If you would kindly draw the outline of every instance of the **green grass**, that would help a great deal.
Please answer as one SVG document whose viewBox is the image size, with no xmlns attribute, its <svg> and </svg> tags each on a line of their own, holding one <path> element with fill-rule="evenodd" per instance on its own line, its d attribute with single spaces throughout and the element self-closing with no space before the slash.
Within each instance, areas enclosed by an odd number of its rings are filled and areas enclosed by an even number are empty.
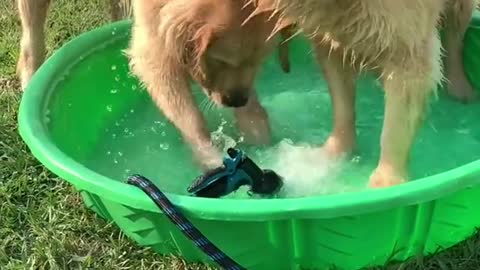
<svg viewBox="0 0 480 270">
<path fill-rule="evenodd" d="M 188 265 L 180 259 L 171 257 L 161 257 L 150 250 L 139 247 L 119 231 L 115 225 L 109 224 L 85 208 L 79 196 L 71 186 L 54 176 L 35 160 L 19 136 L 17 129 L 17 111 L 20 98 L 19 84 L 15 74 L 15 65 L 18 55 L 19 31 L 20 27 L 13 0 L 0 0 L 0 166 L 0 269 L 157 269 L 209 269 L 196 265 Z M 47 48 L 50 53 L 72 37 L 108 21 L 106 0 L 59 0 L 54 3 L 47 24 Z M 476 236 L 453 248 L 428 259 L 388 267 L 388 269 L 480 269 L 480 238 Z"/>
</svg>

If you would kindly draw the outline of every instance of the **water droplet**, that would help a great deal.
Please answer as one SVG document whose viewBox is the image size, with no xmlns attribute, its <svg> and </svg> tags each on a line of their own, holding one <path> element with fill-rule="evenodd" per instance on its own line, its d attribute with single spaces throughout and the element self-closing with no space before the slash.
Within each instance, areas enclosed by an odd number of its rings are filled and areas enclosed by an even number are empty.
<svg viewBox="0 0 480 270">
<path fill-rule="evenodd" d="M 117 68 L 117 66 L 116 65 L 112 65 L 111 68 L 111 70 L 116 70 Z"/>
<path fill-rule="evenodd" d="M 137 86 L 136 85 L 132 85 L 131 89 L 134 90 L 138 89 L 137 88 Z"/>
<path fill-rule="evenodd" d="M 111 105 L 107 105 L 106 108 L 108 112 L 112 112 L 112 106 Z"/>
<path fill-rule="evenodd" d="M 120 80 L 120 76 L 116 75 L 118 76 L 115 76 L 115 81 L 119 82 Z"/>
<path fill-rule="evenodd" d="M 117 126 L 117 127 L 121 125 L 117 122 L 115 122 L 115 126 Z"/>
<path fill-rule="evenodd" d="M 161 143 L 160 146 L 161 149 L 164 150 L 168 150 L 169 148 L 169 144 L 165 143 Z"/>
<path fill-rule="evenodd" d="M 118 160 L 116 159 L 115 159 L 112 161 L 116 164 L 118 164 Z"/>
<path fill-rule="evenodd" d="M 124 131 L 124 133 L 129 133 L 129 129 L 127 128 L 125 128 Z"/>
<path fill-rule="evenodd" d="M 164 131 L 162 131 L 161 134 L 162 137 L 165 137 L 166 136 L 166 132 Z"/>
<path fill-rule="evenodd" d="M 107 151 L 107 155 L 111 155 L 111 151 Z"/>
<path fill-rule="evenodd" d="M 117 135 L 116 134 L 112 134 L 112 138 L 115 139 L 116 139 Z"/>
<path fill-rule="evenodd" d="M 360 156 L 356 156 L 352 158 L 352 162 L 355 163 L 359 163 L 361 161 L 361 157 Z"/>
<path fill-rule="evenodd" d="M 134 113 L 135 111 L 136 110 L 132 109 L 131 108 L 130 113 Z"/>
<path fill-rule="evenodd" d="M 122 152 L 118 152 L 119 157 L 120 156 L 123 156 L 123 153 Z"/>
<path fill-rule="evenodd" d="M 112 94 L 116 94 L 118 91 L 118 89 L 113 89 L 109 92 Z"/>
</svg>

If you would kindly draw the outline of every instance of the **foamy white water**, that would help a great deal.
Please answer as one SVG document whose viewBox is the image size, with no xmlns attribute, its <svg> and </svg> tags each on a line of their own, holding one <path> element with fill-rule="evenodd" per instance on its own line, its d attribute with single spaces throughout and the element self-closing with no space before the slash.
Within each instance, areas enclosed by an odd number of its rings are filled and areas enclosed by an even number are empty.
<svg viewBox="0 0 480 270">
<path fill-rule="evenodd" d="M 284 139 L 276 146 L 265 150 L 260 161 L 261 167 L 272 169 L 284 178 L 284 186 L 279 197 L 302 197 L 346 192 L 358 189 L 358 187 L 354 187 L 343 182 L 340 174 L 346 165 L 347 161 L 340 159 L 333 159 L 329 157 L 321 147 L 304 144 L 295 145 L 290 140 Z"/>
</svg>

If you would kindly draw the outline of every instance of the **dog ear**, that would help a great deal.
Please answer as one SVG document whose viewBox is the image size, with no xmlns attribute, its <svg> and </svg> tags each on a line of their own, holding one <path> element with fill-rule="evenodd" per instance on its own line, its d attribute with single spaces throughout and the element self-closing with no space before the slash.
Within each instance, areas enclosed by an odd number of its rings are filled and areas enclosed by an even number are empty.
<svg viewBox="0 0 480 270">
<path fill-rule="evenodd" d="M 214 37 L 214 29 L 210 24 L 205 24 L 200 26 L 194 34 L 192 38 L 191 43 L 190 49 L 192 52 L 193 56 L 192 68 L 196 76 L 204 79 L 206 75 L 204 71 L 204 68 L 202 63 L 202 59 L 212 41 Z"/>
<path fill-rule="evenodd" d="M 289 73 L 290 71 L 289 53 L 288 44 L 289 40 L 293 37 L 294 33 L 294 25 L 287 21 L 283 21 L 285 22 L 280 22 L 280 30 L 278 30 L 278 31 L 280 35 L 281 39 L 279 47 L 278 55 L 281 68 L 285 73 Z"/>
<path fill-rule="evenodd" d="M 162 54 L 166 58 L 173 63 L 178 63 L 180 68 L 201 72 L 202 69 L 200 65 L 202 57 L 211 42 L 212 37 L 213 39 L 214 26 L 207 23 L 200 13 L 197 12 L 200 8 L 195 8 L 180 1 L 165 5 L 161 11 L 160 18 L 160 22 L 157 29 L 159 37 L 161 38 L 160 43 Z"/>
</svg>

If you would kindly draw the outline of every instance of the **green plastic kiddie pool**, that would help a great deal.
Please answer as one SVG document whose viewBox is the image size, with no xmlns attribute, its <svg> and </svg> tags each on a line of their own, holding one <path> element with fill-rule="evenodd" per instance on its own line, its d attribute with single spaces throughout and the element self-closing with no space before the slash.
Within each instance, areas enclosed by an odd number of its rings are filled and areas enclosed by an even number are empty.
<svg viewBox="0 0 480 270">
<path fill-rule="evenodd" d="M 405 260 L 414 256 L 431 254 L 454 245 L 475 233 L 480 223 L 478 208 L 480 202 L 480 104 L 464 105 L 450 99 L 441 91 L 438 99 L 431 103 L 428 115 L 412 152 L 411 173 L 413 180 L 407 184 L 373 191 L 364 187 L 378 157 L 383 111 L 383 95 L 378 84 L 368 75 L 359 79 L 357 104 L 358 158 L 349 161 L 343 174 L 337 177 L 339 182 L 353 190 L 333 189 L 310 196 L 279 197 L 266 199 L 235 195 L 219 199 L 208 199 L 189 196 L 186 192 L 187 187 L 199 173 L 179 134 L 157 109 L 137 80 L 129 74 L 127 59 L 122 52 L 128 45 L 131 23 L 124 21 L 102 27 L 78 37 L 56 52 L 36 73 L 22 99 L 19 118 L 21 135 L 35 156 L 52 171 L 73 185 L 81 194 L 87 206 L 104 218 L 114 221 L 127 235 L 143 246 L 149 246 L 158 253 L 178 255 L 189 261 L 211 262 L 196 246 L 181 233 L 139 188 L 124 183 L 128 175 L 139 173 L 153 180 L 194 224 L 224 252 L 247 269 L 355 269 Z M 306 41 L 298 37 L 290 46 L 291 74 L 283 74 L 274 55 L 267 61 L 257 83 L 260 98 L 270 115 L 275 145 L 287 138 L 293 143 L 319 144 L 327 137 L 331 122 L 331 107 L 325 85 Z M 468 76 L 480 90 L 480 20 L 476 17 L 466 37 L 465 59 Z M 229 110 L 212 110 L 199 93 L 198 98 L 213 130 L 221 127 L 224 133 L 234 133 Z M 249 149 L 250 153 L 259 161 L 264 150 Z M 319 181 L 318 186 L 333 184 Z"/>
</svg>

